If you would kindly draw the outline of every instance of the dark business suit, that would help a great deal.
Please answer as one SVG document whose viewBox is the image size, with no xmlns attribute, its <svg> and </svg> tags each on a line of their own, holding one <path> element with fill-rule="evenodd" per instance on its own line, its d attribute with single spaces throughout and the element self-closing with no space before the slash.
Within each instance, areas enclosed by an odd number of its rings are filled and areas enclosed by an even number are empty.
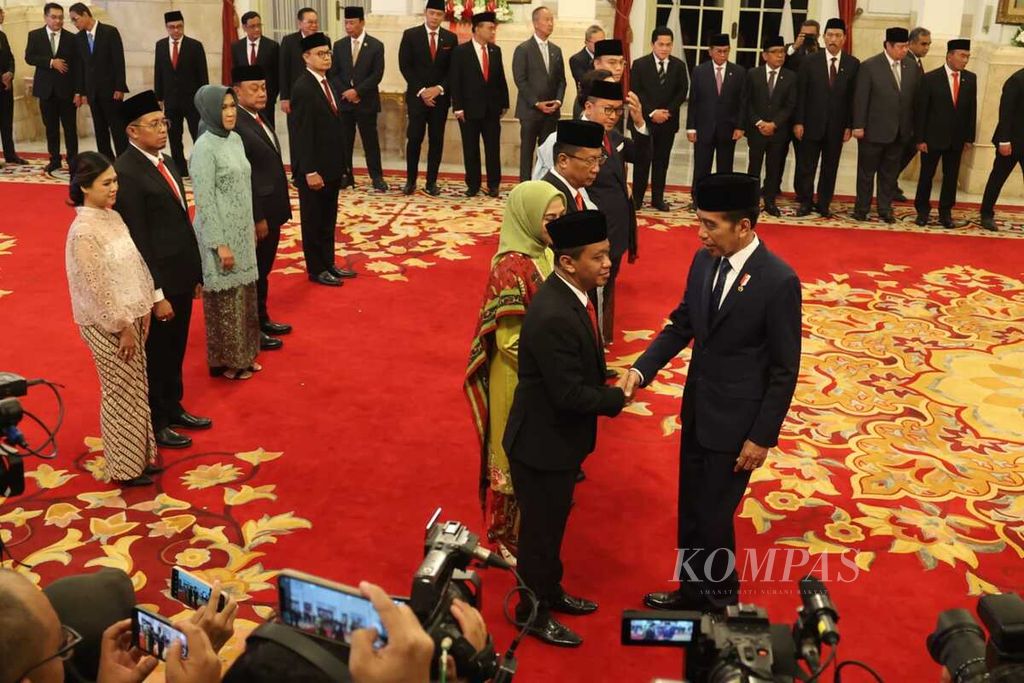
<svg viewBox="0 0 1024 683">
<path fill-rule="evenodd" d="M 124 49 L 119 31 L 113 26 L 98 21 L 94 27 L 94 41 L 90 48 L 87 31 L 79 31 L 75 36 L 81 68 L 82 81 L 77 91 L 87 96 L 93 120 L 98 151 L 112 159 L 115 151 L 118 156 L 128 147 L 126 125 L 121 116 L 121 101 L 114 99 L 114 92 L 129 93 L 126 82 Z M 113 149 L 110 145 L 113 137 Z"/>
<path fill-rule="evenodd" d="M 10 87 L 6 88 L 0 82 L 0 138 L 5 159 L 10 162 L 17 158 L 13 136 L 13 93 L 14 83 L 13 78 Z M 15 59 L 8 38 L 4 32 L 0 30 L 0 75 L 7 73 L 15 74 Z"/>
<path fill-rule="evenodd" d="M 269 108 L 257 114 L 267 128 L 262 127 L 252 113 L 239 107 L 235 131 L 241 137 L 250 166 L 253 204 L 253 216 L 255 223 L 265 219 L 268 229 L 267 236 L 257 242 L 256 251 L 258 272 L 257 289 L 258 310 L 260 322 L 264 323 L 270 320 L 267 310 L 268 278 L 273 266 L 280 238 L 280 227 L 293 217 L 287 180 L 284 169 L 279 141 L 264 112 L 274 113 Z"/>
<path fill-rule="evenodd" d="M 339 96 L 340 118 L 344 132 L 344 146 L 341 151 L 346 173 L 351 178 L 354 141 L 357 125 L 371 180 L 383 182 L 383 174 L 377 124 L 378 113 L 381 109 L 379 86 L 384 74 L 385 64 L 385 49 L 382 42 L 364 32 L 356 64 L 352 63 L 352 38 L 346 37 L 334 43 L 332 66 L 329 78 Z M 354 87 L 360 99 L 359 103 L 350 103 L 339 95 Z"/>
<path fill-rule="evenodd" d="M 815 43 L 813 52 L 808 50 L 803 46 L 791 54 L 789 53 L 789 49 L 793 45 L 787 45 L 787 55 L 783 64 L 784 68 L 788 69 L 798 76 L 804 62 L 809 58 L 823 51 L 819 45 Z M 794 154 L 794 161 L 799 160 L 800 148 L 802 143 L 795 136 L 791 136 L 791 142 Z M 797 175 L 798 171 L 796 162 L 794 164 L 794 175 L 793 184 L 795 189 L 797 182 Z"/>
<path fill-rule="evenodd" d="M 735 553 L 733 516 L 751 475 L 748 471 L 732 472 L 746 440 L 766 448 L 775 447 L 797 383 L 801 346 L 801 284 L 792 269 L 762 244 L 756 248 L 734 280 L 717 313 L 713 313 L 711 294 L 720 261 L 701 248 L 691 263 L 683 300 L 671 315 L 669 323 L 634 364 L 646 386 L 656 379 L 657 372 L 694 341 L 682 402 L 677 547 L 682 550 L 697 549 L 689 563 L 698 579 L 697 585 L 682 586 L 705 597 L 715 607 L 736 603 L 740 583 L 735 571 L 728 572 L 727 580 L 714 582 L 727 574 L 727 556 L 716 552 L 706 573 L 705 564 L 711 552 L 723 547 Z"/>
<path fill-rule="evenodd" d="M 649 174 L 651 178 L 651 194 L 652 204 L 663 203 L 664 190 L 669 162 L 676 135 L 680 127 L 679 111 L 689 92 L 689 79 L 685 62 L 673 56 L 669 56 L 663 84 L 659 74 L 657 61 L 652 53 L 634 61 L 630 74 L 630 87 L 639 99 L 651 134 L 652 148 L 651 164 L 643 166 L 635 165 L 634 170 L 633 195 L 636 206 L 640 206 L 646 193 Z M 669 110 L 670 118 L 663 123 L 654 123 L 651 119 L 651 113 L 659 109 Z"/>
<path fill-rule="evenodd" d="M 202 43 L 185 35 L 179 45 L 179 56 L 177 66 L 172 65 L 171 54 L 171 42 L 169 37 L 157 41 L 155 46 L 154 89 L 157 99 L 163 103 L 165 114 L 170 123 L 168 137 L 171 154 L 180 173 L 184 176 L 188 175 L 183 143 L 184 123 L 186 119 L 193 144 L 197 138 L 200 115 L 194 103 L 194 97 L 200 87 L 209 83 L 206 55 Z"/>
<path fill-rule="evenodd" d="M 900 163 L 900 167 L 898 175 L 902 173 L 913 159 L 918 153 L 915 141 L 916 135 L 903 147 Z M 913 53 L 908 50 L 907 54 L 904 58 L 903 63 L 914 70 L 917 75 L 918 83 L 922 82 L 926 72 L 921 61 Z"/>
<path fill-rule="evenodd" d="M 521 515 L 518 569 L 525 583 L 540 599 L 540 619 L 545 618 L 549 606 L 562 595 L 560 549 L 570 510 L 577 473 L 596 443 L 598 415 L 616 416 L 624 407 L 624 395 L 620 388 L 605 386 L 605 356 L 588 314 L 575 293 L 556 273 L 548 277 L 533 299 L 524 320 L 519 343 L 518 382 L 502 443 L 509 457 L 513 484 Z"/>
<path fill-rule="evenodd" d="M 183 411 L 181 402 L 183 395 L 182 366 L 187 344 L 195 286 L 203 281 L 198 243 L 187 209 L 177 197 L 155 165 L 136 146 L 130 145 L 115 163 L 119 184 L 116 209 L 126 224 L 153 277 L 155 288 L 162 289 L 163 295 L 173 308 L 174 317 L 166 322 L 152 318 L 149 336 L 146 343 L 150 402 L 154 431 L 159 432 L 177 419 Z M 185 189 L 178 172 L 167 155 L 161 154 L 166 168 L 176 182 L 181 197 L 185 198 Z"/>
<path fill-rule="evenodd" d="M 518 89 L 515 115 L 520 122 L 520 179 L 523 183 L 531 178 L 535 150 L 539 142 L 543 142 L 555 129 L 560 115 L 560 109 L 550 114 L 544 114 L 535 107 L 536 103 L 554 100 L 563 101 L 566 88 L 566 80 L 563 58 L 560 48 L 549 40 L 546 44 L 548 55 L 548 65 L 546 69 L 540 47 L 534 35 L 515 48 L 512 66 L 513 79 Z"/>
<path fill-rule="evenodd" d="M 583 109 L 584 103 L 580 100 L 579 93 L 582 79 L 586 73 L 594 69 L 593 62 L 593 56 L 585 47 L 578 52 L 572 55 L 569 60 L 570 71 L 576 85 L 577 95 L 574 101 L 573 110 L 573 118 L 578 119 Z"/>
<path fill-rule="evenodd" d="M 482 136 L 485 151 L 488 190 L 498 190 L 501 178 L 500 141 L 501 130 L 500 126 L 502 113 L 509 108 L 509 92 L 503 66 L 501 49 L 493 44 L 486 45 L 489 61 L 489 77 L 485 82 L 475 40 L 470 40 L 454 48 L 449 82 L 451 86 L 452 110 L 464 112 L 464 121 L 460 121 L 466 182 L 469 192 L 479 191 L 481 183 L 480 141 Z"/>
<path fill-rule="evenodd" d="M 791 122 L 797 99 L 796 74 L 784 67 L 777 69 L 773 91 L 769 92 L 769 69 L 763 65 L 749 70 L 747 76 L 746 107 L 744 117 L 744 125 L 749 147 L 748 174 L 761 178 L 762 163 L 766 166 L 762 190 L 762 196 L 766 205 L 773 204 L 780 191 L 781 182 L 790 135 Z M 775 132 L 770 136 L 763 135 L 755 124 L 759 121 L 775 123 Z"/>
<path fill-rule="evenodd" d="M 899 88 L 887 55 L 883 52 L 863 61 L 859 68 L 855 87 L 851 128 L 864 130 L 864 137 L 859 143 L 855 212 L 864 215 L 869 211 L 877 174 L 877 205 L 879 216 L 886 217 L 892 216 L 892 201 L 896 190 L 902 151 L 907 142 L 913 140 L 914 106 L 918 85 L 917 69 L 903 61 L 901 65 L 901 84 Z"/>
<path fill-rule="evenodd" d="M 290 102 L 293 83 L 306 71 L 301 42 L 303 35 L 299 30 L 283 37 L 280 44 L 279 77 L 279 93 L 281 102 Z M 289 153 L 292 171 L 292 179 L 296 178 L 297 151 L 293 142 L 295 133 L 294 123 L 292 115 L 288 114 L 286 120 L 290 148 Z"/>
<path fill-rule="evenodd" d="M 415 185 L 418 174 L 418 167 L 424 135 L 428 135 L 427 185 L 436 183 L 443 151 L 445 130 L 450 102 L 449 77 L 453 51 L 458 42 L 456 35 L 447 29 L 438 27 L 436 39 L 436 55 L 431 55 L 428 30 L 424 23 L 404 31 L 399 48 L 399 68 L 407 84 L 405 98 L 408 115 L 406 157 L 407 165 L 407 183 Z M 439 85 L 444 92 L 436 98 L 434 107 L 428 107 L 419 96 L 421 90 Z"/>
<path fill-rule="evenodd" d="M 812 205 L 814 197 L 814 180 L 820 157 L 821 169 L 818 185 L 818 210 L 827 214 L 833 197 L 845 131 L 850 129 L 854 86 L 860 63 L 858 59 L 842 52 L 837 56 L 835 80 L 830 84 L 831 55 L 826 50 L 821 50 L 803 59 L 797 82 L 797 104 L 792 124 L 804 126 L 803 138 L 798 149 L 795 187 L 797 200 L 802 205 Z"/>
<path fill-rule="evenodd" d="M 290 97 L 295 134 L 291 143 L 296 155 L 292 162 L 299 193 L 302 240 L 308 275 L 315 277 L 335 266 L 334 246 L 338 207 L 337 202 L 344 169 L 344 162 L 339 152 L 343 145 L 344 135 L 339 113 L 332 110 L 322 86 L 309 70 L 305 70 L 292 85 Z M 312 190 L 307 186 L 307 173 L 318 173 L 326 184 L 321 190 Z M 331 88 L 336 103 L 340 101 L 338 94 Z"/>
<path fill-rule="evenodd" d="M 267 98 L 267 104 L 264 113 L 264 118 L 270 127 L 274 129 L 275 108 L 280 90 L 280 45 L 275 41 L 265 37 L 261 37 L 258 43 L 256 58 L 256 64 L 263 68 L 266 76 Z M 249 39 L 244 37 L 234 43 L 231 48 L 232 62 L 233 66 L 249 65 L 251 48 Z"/>
<path fill-rule="evenodd" d="M 78 57 L 73 34 L 66 30 L 61 30 L 56 54 L 52 54 L 48 29 L 45 27 L 28 32 L 25 59 L 28 64 L 35 67 L 32 95 L 39 100 L 40 111 L 46 131 L 47 147 L 51 164 L 60 165 L 60 130 L 64 132 L 66 156 L 69 163 L 78 153 L 76 110 L 74 100 L 81 78 L 80 74 L 81 64 Z M 63 74 L 50 66 L 52 59 L 61 59 L 66 62 L 69 70 Z"/>
<path fill-rule="evenodd" d="M 959 72 L 959 87 L 957 101 L 954 106 L 949 77 L 944 66 L 926 74 L 919 89 L 916 110 L 915 139 L 917 143 L 927 143 L 928 151 L 921 154 L 921 166 L 915 201 L 915 206 L 919 217 L 926 217 L 930 210 L 930 198 L 934 175 L 940 161 L 944 170 L 940 195 L 939 210 L 940 217 L 949 219 L 956 200 L 958 178 L 964 144 L 975 142 L 977 111 L 977 78 L 974 73 L 964 70 Z"/>
<path fill-rule="evenodd" d="M 565 202 L 566 213 L 573 213 L 579 211 L 575 201 L 576 191 L 549 171 L 541 180 L 547 182 L 556 188 L 562 195 Z"/>
<path fill-rule="evenodd" d="M 1015 166 L 1019 164 L 1024 174 L 1024 68 L 1013 73 L 1003 85 L 1000 101 L 998 122 L 993 134 L 992 141 L 996 148 L 993 167 L 985 188 L 980 213 L 983 218 L 993 218 L 995 205 L 1004 184 Z M 1008 157 L 999 154 L 999 143 L 1011 143 L 1011 153 Z"/>
<path fill-rule="evenodd" d="M 731 62 L 726 62 L 723 66 L 722 92 L 718 93 L 713 60 L 707 60 L 696 67 L 692 73 L 686 127 L 687 131 L 696 131 L 696 142 L 694 148 L 694 169 L 693 184 L 711 172 L 714 159 L 716 172 L 732 172 L 736 142 L 732 138 L 735 130 L 742 128 L 741 120 L 744 107 L 745 81 L 744 69 Z"/>
</svg>

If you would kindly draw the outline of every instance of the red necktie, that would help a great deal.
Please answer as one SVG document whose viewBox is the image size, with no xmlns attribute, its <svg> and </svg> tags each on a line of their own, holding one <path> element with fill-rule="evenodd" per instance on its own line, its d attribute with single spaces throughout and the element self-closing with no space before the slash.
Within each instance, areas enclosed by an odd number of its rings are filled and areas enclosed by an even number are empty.
<svg viewBox="0 0 1024 683">
<path fill-rule="evenodd" d="M 251 48 L 249 62 L 250 65 L 255 65 L 257 60 L 256 46 L 256 42 L 251 42 Z"/>
<path fill-rule="evenodd" d="M 598 320 L 596 310 L 591 300 L 588 297 L 586 309 L 591 322 L 596 341 L 600 343 L 601 339 L 598 326 Z"/>
<path fill-rule="evenodd" d="M 482 70 L 484 81 L 487 82 L 489 78 L 489 62 L 488 53 L 486 45 L 482 47 Z"/>
<path fill-rule="evenodd" d="M 178 201 L 183 204 L 179 188 L 176 182 L 167 169 L 163 162 L 162 158 L 158 161 L 157 168 L 171 188 Z"/>
<path fill-rule="evenodd" d="M 584 201 L 581 192 L 577 191 L 575 196 L 575 200 L 576 206 L 579 211 L 583 211 L 585 208 Z"/>
<path fill-rule="evenodd" d="M 609 157 L 612 155 L 612 148 L 611 144 L 610 139 L 607 133 L 605 133 L 604 138 L 604 147 L 606 152 Z"/>
<path fill-rule="evenodd" d="M 430 52 L 432 62 L 436 57 L 437 48 L 436 41 L 436 32 L 431 31 L 430 34 Z"/>
<path fill-rule="evenodd" d="M 323 78 L 321 81 L 325 94 L 332 111 L 334 115 L 338 115 L 338 109 L 332 94 L 326 78 Z"/>
<path fill-rule="evenodd" d="M 954 107 L 957 107 L 959 91 L 960 87 L 959 80 L 959 72 L 953 72 L 952 76 L 953 78 L 953 91 L 952 89 Z"/>
<path fill-rule="evenodd" d="M 179 59 L 179 50 L 178 41 L 174 40 L 173 42 L 171 59 L 172 63 L 172 68 L 176 70 Z"/>
</svg>

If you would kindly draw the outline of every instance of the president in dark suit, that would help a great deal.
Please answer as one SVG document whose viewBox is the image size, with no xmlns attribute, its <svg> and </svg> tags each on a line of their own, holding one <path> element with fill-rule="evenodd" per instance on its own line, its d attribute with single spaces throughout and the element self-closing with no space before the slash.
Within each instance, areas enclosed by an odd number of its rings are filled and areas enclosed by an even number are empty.
<svg viewBox="0 0 1024 683">
<path fill-rule="evenodd" d="M 737 602 L 740 581 L 731 562 L 736 559 L 733 518 L 753 470 L 765 462 L 770 448 L 775 447 L 797 383 L 801 350 L 801 292 L 799 279 L 790 266 L 766 248 L 755 233 L 758 211 L 758 179 L 743 174 L 717 174 L 706 177 L 693 189 L 702 246 L 691 263 L 684 296 L 665 327 L 626 375 L 626 395 L 631 398 L 636 387 L 651 384 L 660 369 L 694 341 L 682 402 L 677 545 L 683 561 L 676 591 L 649 593 L 644 602 L 651 608 L 695 610 L 721 609 Z"/>
<path fill-rule="evenodd" d="M 191 439 L 175 431 L 174 427 L 196 429 L 209 428 L 211 419 L 188 414 L 181 402 L 183 397 L 182 366 L 187 345 L 193 300 L 200 295 L 202 276 L 199 247 L 189 215 L 184 185 L 173 163 L 162 151 L 167 142 L 167 122 L 153 91 L 145 91 L 123 102 L 122 114 L 126 122 L 130 146 L 115 162 L 119 183 L 116 210 L 120 213 L 152 275 L 159 300 L 154 304 L 153 319 L 146 344 L 150 407 L 157 445 L 167 448 L 183 448 L 191 445 Z"/>
<path fill-rule="evenodd" d="M 664 200 L 664 191 L 669 162 L 676 135 L 680 127 L 679 112 L 689 90 L 689 79 L 685 62 L 671 55 L 674 39 L 674 33 L 668 27 L 657 27 L 652 32 L 652 53 L 634 61 L 631 70 L 630 87 L 640 100 L 651 134 L 653 152 L 650 166 L 634 166 L 633 202 L 638 209 L 642 205 L 650 175 L 651 179 L 651 206 L 662 211 L 667 211 L 671 208 Z"/>
<path fill-rule="evenodd" d="M 527 633 L 547 643 L 565 647 L 578 647 L 583 639 L 552 616 L 552 611 L 580 615 L 596 611 L 597 603 L 567 594 L 561 583 L 563 572 L 560 552 L 579 469 L 596 444 L 598 415 L 616 416 L 626 404 L 622 388 L 605 386 L 605 362 L 594 309 L 586 293 L 607 281 L 611 266 L 605 222 L 600 211 L 573 212 L 547 224 L 555 256 L 555 269 L 535 295 L 524 320 L 519 341 L 519 378 L 503 439 L 521 517 L 518 571 L 539 602 L 536 616 Z M 529 617 L 530 601 L 522 599 L 517 608 L 517 620 L 524 621 Z"/>
<path fill-rule="evenodd" d="M 762 47 L 763 65 L 748 70 L 745 103 L 744 122 L 749 148 L 749 156 L 747 173 L 761 179 L 762 164 L 766 166 L 762 192 L 765 212 L 777 217 L 781 215 L 776 203 L 776 198 L 779 193 L 789 142 L 792 116 L 796 106 L 796 74 L 782 66 L 785 60 L 786 50 L 783 37 L 766 38 Z"/>
<path fill-rule="evenodd" d="M 532 13 L 534 35 L 517 46 L 513 54 L 512 71 L 518 90 L 516 109 L 516 116 L 520 123 L 520 181 L 531 179 L 535 148 L 553 132 L 559 118 L 566 87 L 565 69 L 561 49 L 548 40 L 554 28 L 554 17 L 550 9 L 539 5 Z"/>
<path fill-rule="evenodd" d="M 60 146 L 60 130 L 64 132 L 66 155 L 68 162 L 78 154 L 76 109 L 83 102 L 77 88 L 82 79 L 80 73 L 81 65 L 72 33 L 63 29 L 63 8 L 57 3 L 47 3 L 43 9 L 47 26 L 28 32 L 25 59 L 28 64 L 35 67 L 32 91 L 33 96 L 37 98 L 46 133 L 49 162 L 45 169 L 48 173 L 61 167 Z"/>
<path fill-rule="evenodd" d="M 498 197 L 501 179 L 500 143 L 501 131 L 501 118 L 509 107 L 509 92 L 503 66 L 501 49 L 492 43 L 496 29 L 496 18 L 494 12 L 481 12 L 473 16 L 473 38 L 453 49 L 450 79 L 453 112 L 460 125 L 465 169 L 466 195 L 472 197 L 479 193 L 481 182 L 480 140 L 483 139 L 486 160 L 488 195 Z"/>
<path fill-rule="evenodd" d="M 287 115 L 287 129 L 289 134 L 290 156 L 293 181 L 297 181 L 295 170 L 297 159 L 297 150 L 293 142 L 295 134 L 294 122 L 291 116 L 291 90 L 294 83 L 306 70 L 301 41 L 305 38 L 320 31 L 318 14 L 313 8 L 303 7 L 296 12 L 298 31 L 287 35 L 282 39 L 280 47 L 280 71 L 279 82 L 282 113 Z"/>
<path fill-rule="evenodd" d="M 427 0 L 424 13 L 425 23 L 404 31 L 399 48 L 399 68 L 407 84 L 405 99 L 408 114 L 406 156 L 407 175 L 403 193 L 409 196 L 416 191 L 419 162 L 424 136 L 428 136 L 427 174 L 425 191 L 432 196 L 440 195 L 437 179 L 443 151 L 445 131 L 450 101 L 449 92 L 449 75 L 453 50 L 458 43 L 456 35 L 441 26 L 445 9 L 445 0 Z"/>
<path fill-rule="evenodd" d="M 260 347 L 264 350 L 277 350 L 284 344 L 275 336 L 290 333 L 291 325 L 273 321 L 267 310 L 269 275 L 272 270 L 280 238 L 281 226 L 293 217 L 288 185 L 281 153 L 280 143 L 267 118 L 274 110 L 268 107 L 267 72 L 259 65 L 242 65 L 232 68 L 232 81 L 239 108 L 234 131 L 241 137 L 251 169 L 253 212 L 257 239 L 256 252 L 258 273 L 257 298 L 261 335 Z"/>
<path fill-rule="evenodd" d="M 164 16 L 168 37 L 157 41 L 155 49 L 154 90 L 158 99 L 162 102 L 165 114 L 170 122 L 169 141 L 172 157 L 181 176 L 189 176 L 183 145 L 184 122 L 187 121 L 193 144 L 198 136 L 200 116 L 194 102 L 194 97 L 199 88 L 209 83 L 206 54 L 202 43 L 184 35 L 184 20 L 181 11 L 169 11 Z"/>
<path fill-rule="evenodd" d="M 262 18 L 257 12 L 247 11 L 240 19 L 245 36 L 231 45 L 232 66 L 257 65 L 261 67 L 265 75 L 267 102 L 262 114 L 265 121 L 274 129 L 275 110 L 280 88 L 279 84 L 280 72 L 280 45 L 275 41 L 262 35 Z"/>
<path fill-rule="evenodd" d="M 965 69 L 970 57 L 970 40 L 958 39 L 948 41 L 945 66 L 926 74 L 918 92 L 916 111 L 915 137 L 921 156 L 921 166 L 915 201 L 918 225 L 927 225 L 930 211 L 930 199 L 934 174 L 941 160 L 943 175 L 939 205 L 939 222 L 945 229 L 959 227 L 952 219 L 952 209 L 956 202 L 957 188 L 962 153 L 971 147 L 976 136 L 977 102 L 977 76 Z"/>
<path fill-rule="evenodd" d="M 381 109 L 379 86 L 384 74 L 385 64 L 385 49 L 382 42 L 366 33 L 363 7 L 348 6 L 344 9 L 346 37 L 335 42 L 331 70 L 329 77 L 339 95 L 340 118 L 344 132 L 344 146 L 341 151 L 345 168 L 346 180 L 343 185 L 354 185 L 354 176 L 352 163 L 354 142 L 357 125 L 362 144 L 368 169 L 374 189 L 384 193 L 389 189 L 383 178 L 377 123 L 378 115 Z"/>
<path fill-rule="evenodd" d="M 597 42 L 605 40 L 605 32 L 601 26 L 594 24 L 587 28 L 585 35 L 585 43 L 583 48 L 569 58 L 569 64 L 571 75 L 576 85 L 577 97 L 574 102 L 573 111 L 573 119 L 579 118 L 583 107 L 583 99 L 579 97 L 582 81 L 585 74 L 594 69 L 593 63 L 595 47 Z"/>
<path fill-rule="evenodd" d="M 76 91 L 85 97 L 90 107 L 98 151 L 111 159 L 124 152 L 128 144 L 125 126 L 120 113 L 121 104 L 128 90 L 126 82 L 124 49 L 119 31 L 112 25 L 99 23 L 85 4 L 76 2 L 69 9 L 70 18 L 78 30 L 75 39 L 78 51 L 78 58 L 82 66 L 79 72 L 82 80 Z"/>
<path fill-rule="evenodd" d="M 13 136 L 13 112 L 14 102 L 13 97 L 15 66 L 15 61 L 9 40 L 4 32 L 0 30 L 0 138 L 6 164 L 26 164 L 26 161 L 17 156 Z M 0 7 L 0 25 L 2 25 L 5 18 L 4 9 Z"/>
<path fill-rule="evenodd" d="M 995 220 L 995 206 L 1002 188 L 1015 166 L 1019 165 L 1024 174 L 1024 69 L 1020 69 L 1011 75 L 1003 85 L 1000 101 L 998 123 L 993 133 L 992 142 L 996 149 L 992 171 L 986 184 L 980 210 L 982 228 L 992 231 L 998 230 Z"/>
<path fill-rule="evenodd" d="M 827 20 L 824 36 L 826 47 L 806 56 L 801 63 L 797 84 L 797 105 L 793 120 L 793 134 L 798 141 L 795 188 L 798 205 L 797 216 L 810 215 L 813 205 L 824 219 L 832 216 L 830 206 L 834 193 L 839 163 L 844 143 L 851 138 L 851 115 L 854 87 L 860 63 L 858 59 L 843 52 L 846 36 L 845 22 L 837 17 Z M 817 191 L 817 203 L 814 202 L 814 181 L 820 160 L 820 170 Z"/>
<path fill-rule="evenodd" d="M 694 145 L 694 167 L 693 186 L 711 171 L 713 161 L 717 172 L 732 172 L 736 141 L 744 135 L 742 123 L 746 77 L 741 67 L 729 61 L 730 41 L 728 34 L 719 34 L 711 37 L 709 49 L 710 59 L 697 66 L 692 73 L 686 126 L 688 141 Z"/>
<path fill-rule="evenodd" d="M 877 179 L 877 207 L 879 217 L 887 223 L 895 223 L 892 204 L 896 191 L 903 147 L 913 136 L 914 106 L 919 80 L 917 70 L 904 62 L 909 37 L 906 28 L 893 27 L 887 29 L 883 52 L 865 60 L 860 66 L 855 87 L 852 120 L 852 135 L 859 140 L 856 201 L 852 216 L 855 220 L 866 221 Z"/>
</svg>

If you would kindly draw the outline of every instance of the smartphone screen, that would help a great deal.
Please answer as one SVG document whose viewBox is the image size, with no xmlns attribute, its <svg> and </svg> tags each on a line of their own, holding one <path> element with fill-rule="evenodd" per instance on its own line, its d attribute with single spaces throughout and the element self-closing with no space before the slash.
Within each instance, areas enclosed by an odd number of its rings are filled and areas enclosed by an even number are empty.
<svg viewBox="0 0 1024 683">
<path fill-rule="evenodd" d="M 161 660 L 166 661 L 167 652 L 173 640 L 179 640 L 182 644 L 182 657 L 186 659 L 188 654 L 187 639 L 184 633 L 174 628 L 168 621 L 157 615 L 135 606 L 133 610 L 132 632 L 134 644 L 141 650 L 156 657 Z"/>
<path fill-rule="evenodd" d="M 197 577 L 178 567 L 173 567 L 171 577 L 171 596 L 175 599 L 192 608 L 196 609 L 208 603 L 212 593 L 212 587 Z M 223 610 L 226 600 L 223 592 L 219 598 L 218 611 Z"/>
<path fill-rule="evenodd" d="M 371 603 L 356 590 L 340 584 L 282 573 L 278 576 L 279 599 L 279 614 L 283 623 L 304 632 L 350 645 L 352 632 L 361 628 L 375 628 L 380 636 L 373 646 L 378 648 L 387 643 L 387 634 L 376 610 Z"/>
</svg>

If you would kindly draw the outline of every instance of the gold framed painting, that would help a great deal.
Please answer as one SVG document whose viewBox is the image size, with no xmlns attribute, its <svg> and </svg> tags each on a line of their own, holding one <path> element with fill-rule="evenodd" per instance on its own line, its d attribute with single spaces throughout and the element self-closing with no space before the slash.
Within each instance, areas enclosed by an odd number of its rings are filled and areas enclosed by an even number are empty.
<svg viewBox="0 0 1024 683">
<path fill-rule="evenodd" d="M 1024 0 L 999 0 L 996 16 L 996 22 L 1004 24 L 1024 24 Z"/>
</svg>

